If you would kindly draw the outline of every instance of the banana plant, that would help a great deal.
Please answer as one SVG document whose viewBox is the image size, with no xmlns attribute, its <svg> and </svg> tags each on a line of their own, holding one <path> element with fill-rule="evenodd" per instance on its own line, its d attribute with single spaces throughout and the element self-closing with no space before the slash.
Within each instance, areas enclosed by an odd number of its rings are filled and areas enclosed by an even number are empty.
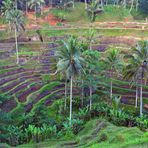
<svg viewBox="0 0 148 148">
<path fill-rule="evenodd" d="M 9 137 L 9 143 L 14 146 L 15 146 L 21 143 L 21 141 L 23 134 L 22 126 L 18 127 L 19 126 L 9 125 L 8 129 L 9 135 L 8 133 Z"/>
<path fill-rule="evenodd" d="M 50 127 L 46 124 L 43 124 L 43 126 L 41 128 L 42 141 L 43 141 L 48 138 L 49 128 Z"/>
<path fill-rule="evenodd" d="M 82 109 L 84 108 L 81 109 L 80 107 L 78 114 L 78 116 L 79 118 L 84 120 L 85 116 L 87 115 L 89 110 L 87 106 L 86 108 Z"/>
<path fill-rule="evenodd" d="M 57 128 L 55 124 L 54 126 L 50 126 L 49 129 L 51 137 L 52 136 L 56 136 L 57 130 Z"/>
</svg>

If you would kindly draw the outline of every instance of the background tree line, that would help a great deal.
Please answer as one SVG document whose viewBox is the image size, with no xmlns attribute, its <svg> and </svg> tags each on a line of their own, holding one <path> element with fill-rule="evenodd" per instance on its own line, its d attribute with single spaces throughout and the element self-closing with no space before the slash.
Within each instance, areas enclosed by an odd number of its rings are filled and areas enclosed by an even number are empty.
<svg viewBox="0 0 148 148">
<path fill-rule="evenodd" d="M 148 13 L 148 1 L 146 0 L 43 0 L 45 6 L 51 5 L 55 6 L 59 6 L 58 5 L 67 3 L 71 2 L 75 3 L 73 2 L 85 2 L 86 6 L 88 5 L 86 4 L 89 4 L 94 1 L 98 3 L 101 7 L 104 7 L 106 5 L 116 5 L 121 6 L 125 8 L 129 8 L 130 12 L 134 9 L 137 11 L 139 10 L 141 12 L 145 15 L 147 15 Z M 16 5 L 17 3 L 18 9 L 20 9 L 24 11 L 28 8 L 28 9 L 30 8 L 28 3 L 30 3 L 34 1 L 32 0 L 15 0 Z M 0 7 L 4 6 L 3 5 L 3 2 L 7 0 L 0 0 Z M 36 0 L 36 2 L 40 2 L 40 0 Z"/>
</svg>

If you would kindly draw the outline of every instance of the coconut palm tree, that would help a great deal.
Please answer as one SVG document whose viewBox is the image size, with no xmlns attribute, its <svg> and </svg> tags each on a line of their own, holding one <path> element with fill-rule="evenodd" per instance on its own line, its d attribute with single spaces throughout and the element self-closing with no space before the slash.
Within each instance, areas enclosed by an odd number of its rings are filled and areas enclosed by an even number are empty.
<svg viewBox="0 0 148 148">
<path fill-rule="evenodd" d="M 134 53 L 134 54 L 130 56 L 130 60 L 128 65 L 125 67 L 127 67 L 126 70 L 125 75 L 129 77 L 131 77 L 135 80 L 137 81 L 140 80 L 140 114 L 142 117 L 143 107 L 143 80 L 145 83 L 146 84 L 148 77 L 148 42 L 144 41 L 145 42 L 139 42 L 136 47 L 136 48 L 133 49 Z M 136 100 L 137 102 L 137 97 Z"/>
<path fill-rule="evenodd" d="M 102 11 L 103 10 L 99 8 L 98 5 L 98 1 L 93 1 L 89 4 L 91 5 L 88 5 L 86 10 L 89 18 L 91 22 L 94 22 L 97 14 L 98 13 Z"/>
<path fill-rule="evenodd" d="M 84 41 L 82 40 L 80 44 L 82 55 L 85 61 L 85 58 L 83 53 L 91 47 L 91 43 L 90 45 L 91 40 L 88 39 L 91 39 L 87 36 L 89 36 L 88 32 L 86 32 L 87 34 L 86 35 L 88 38 Z M 86 77 L 86 73 L 82 73 L 80 77 L 81 84 L 78 86 L 81 86 L 81 107 L 83 107 L 84 99 L 84 86 Z M 85 64 L 85 69 L 86 67 L 86 60 L 84 66 Z"/>
<path fill-rule="evenodd" d="M 1 10 L 1 14 L 5 15 L 6 13 L 12 9 L 13 5 L 12 1 L 10 0 L 4 0 L 6 1 L 2 1 L 2 6 L 0 12 Z"/>
<path fill-rule="evenodd" d="M 87 9 L 87 0 L 85 0 L 85 9 Z"/>
<path fill-rule="evenodd" d="M 134 4 L 134 0 L 131 0 L 131 6 L 129 12 L 131 12 L 133 8 Z"/>
<path fill-rule="evenodd" d="M 139 0 L 136 0 L 136 11 L 138 11 L 139 4 Z"/>
<path fill-rule="evenodd" d="M 82 64 L 84 61 L 82 57 L 81 58 L 81 53 L 80 48 L 78 43 L 78 39 L 72 36 L 72 37 L 69 38 L 67 42 L 63 41 L 63 45 L 64 45 L 62 49 L 58 50 L 56 54 L 59 60 L 58 61 L 57 66 L 57 70 L 58 72 L 63 71 L 66 73 L 66 76 L 69 80 L 70 78 L 70 114 L 69 116 L 70 120 L 70 124 L 71 126 L 72 112 L 72 105 L 73 89 L 73 81 L 76 75 L 77 77 L 83 70 Z"/>
<path fill-rule="evenodd" d="M 113 49 L 110 50 L 106 58 L 105 60 L 104 58 L 105 65 L 106 63 L 108 70 L 109 68 L 110 78 L 110 99 L 112 99 L 113 85 L 112 81 L 113 71 L 116 71 L 117 73 L 117 67 L 118 69 L 120 65 L 121 67 L 121 63 L 118 57 L 119 55 L 118 51 L 117 50 L 113 48 Z"/>
<path fill-rule="evenodd" d="M 89 93 L 90 111 L 92 107 L 92 99 L 93 87 L 94 89 L 97 85 L 96 76 L 98 74 L 99 68 L 99 55 L 98 51 L 92 50 L 87 50 L 83 52 L 83 56 L 85 60 L 85 85 L 89 87 Z"/>
<path fill-rule="evenodd" d="M 75 0 L 73 0 L 73 8 L 75 8 Z"/>
<path fill-rule="evenodd" d="M 25 12 L 26 15 L 28 12 L 28 1 L 30 0 L 17 0 L 17 1 L 19 5 L 20 7 L 21 5 L 21 7 Z"/>
<path fill-rule="evenodd" d="M 28 11 L 28 0 L 25 0 L 25 12 L 27 15 Z"/>
<path fill-rule="evenodd" d="M 13 9 L 9 11 L 8 11 L 6 15 L 6 20 L 11 23 L 11 28 L 15 29 L 14 30 L 15 36 L 15 40 L 16 50 L 17 62 L 15 63 L 19 64 L 19 61 L 18 48 L 17 33 L 20 29 L 21 29 L 25 30 L 24 25 L 24 19 L 22 11 L 21 11 L 17 9 Z"/>
<path fill-rule="evenodd" d="M 85 35 L 84 33 L 85 38 L 84 42 L 86 42 L 86 44 L 85 46 L 90 46 L 88 47 L 83 47 L 87 49 L 89 48 L 91 51 L 92 49 L 92 45 L 95 41 L 95 38 L 94 38 L 96 34 L 96 30 L 95 30 L 91 28 L 86 32 L 85 31 Z"/>
<path fill-rule="evenodd" d="M 139 106 L 138 105 L 138 95 L 139 97 L 138 90 L 139 90 L 138 85 L 139 75 L 139 71 L 136 70 L 138 66 L 139 61 L 138 60 L 134 55 L 130 60 L 128 64 L 123 68 L 123 78 L 129 80 L 131 80 L 131 85 L 132 87 L 134 83 L 136 87 L 136 92 L 135 107 Z"/>
<path fill-rule="evenodd" d="M 2 16 L 6 17 L 7 16 L 7 12 L 8 14 L 10 10 L 14 7 L 12 1 L 10 0 L 6 0 L 2 2 L 3 5 L 0 11 L 2 15 Z M 11 25 L 9 20 L 8 24 L 9 22 L 9 29 L 11 32 Z"/>
<path fill-rule="evenodd" d="M 36 18 L 37 20 L 37 7 L 40 7 L 41 9 L 41 5 L 45 3 L 45 1 L 43 0 L 30 0 L 28 3 L 29 8 L 32 8 L 30 9 L 35 8 Z"/>
<path fill-rule="evenodd" d="M 123 0 L 122 4 L 124 9 L 125 8 L 127 7 L 127 0 Z"/>
</svg>

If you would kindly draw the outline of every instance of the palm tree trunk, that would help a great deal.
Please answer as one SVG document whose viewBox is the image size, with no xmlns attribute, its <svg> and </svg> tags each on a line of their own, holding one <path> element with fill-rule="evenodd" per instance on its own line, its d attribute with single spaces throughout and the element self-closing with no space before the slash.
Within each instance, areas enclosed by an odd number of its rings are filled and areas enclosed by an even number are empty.
<svg viewBox="0 0 148 148">
<path fill-rule="evenodd" d="M 65 84 L 65 101 L 64 108 L 66 111 L 67 105 L 67 79 L 66 77 Z"/>
<path fill-rule="evenodd" d="M 28 5 L 27 0 L 26 1 L 26 10 L 25 11 L 27 15 L 28 12 Z"/>
<path fill-rule="evenodd" d="M 142 85 L 142 79 L 141 77 L 141 82 L 140 95 L 140 116 L 142 116 L 143 105 L 143 101 L 142 94 L 143 96 L 142 92 L 143 92 L 142 88 L 143 90 Z"/>
<path fill-rule="evenodd" d="M 72 114 L 72 97 L 73 93 L 72 95 L 73 89 L 73 77 L 71 75 L 70 86 L 70 125 L 71 127 Z"/>
<path fill-rule="evenodd" d="M 18 51 L 18 47 L 17 34 L 17 29 L 15 25 L 15 39 L 16 51 L 17 60 L 17 64 L 19 64 L 19 58 Z"/>
<path fill-rule="evenodd" d="M 110 98 L 112 101 L 112 91 L 113 93 L 112 88 L 112 81 L 111 79 L 110 86 Z"/>
<path fill-rule="evenodd" d="M 138 90 L 137 81 L 136 84 L 136 95 L 135 106 L 137 109 L 138 103 Z"/>
<path fill-rule="evenodd" d="M 126 0 L 124 0 L 124 4 L 123 7 L 126 8 Z"/>
<path fill-rule="evenodd" d="M 51 0 L 51 8 L 53 8 L 53 0 Z"/>
<path fill-rule="evenodd" d="M 116 4 L 116 0 L 114 0 L 114 7 Z"/>
<path fill-rule="evenodd" d="M 138 11 L 139 1 L 140 0 L 137 0 L 136 5 L 136 11 Z"/>
<path fill-rule="evenodd" d="M 42 15 L 43 15 L 42 4 L 40 4 L 41 14 Z"/>
<path fill-rule="evenodd" d="M 108 4 L 108 0 L 106 0 L 106 7 Z"/>
<path fill-rule="evenodd" d="M 11 22 L 9 20 L 9 30 L 11 33 Z"/>
<path fill-rule="evenodd" d="M 73 9 L 75 6 L 75 1 L 73 0 Z"/>
<path fill-rule="evenodd" d="M 90 86 L 90 112 L 92 108 L 92 86 Z"/>
<path fill-rule="evenodd" d="M 89 47 L 91 51 L 92 49 L 91 42 L 90 40 L 90 44 Z"/>
<path fill-rule="evenodd" d="M 101 8 L 103 8 L 103 0 L 101 0 Z"/>
<path fill-rule="evenodd" d="M 83 107 L 83 103 L 84 95 L 84 82 L 82 78 L 82 88 L 81 101 L 81 107 Z"/>
<path fill-rule="evenodd" d="M 15 1 L 15 5 L 16 9 L 18 9 L 17 0 Z"/>
<path fill-rule="evenodd" d="M 85 0 L 85 9 L 87 9 L 87 0 Z"/>
<path fill-rule="evenodd" d="M 35 5 L 35 18 L 37 21 L 37 5 Z"/>
<path fill-rule="evenodd" d="M 110 98 L 112 101 L 112 97 L 113 88 L 112 84 L 113 86 L 112 81 L 112 68 L 111 66 L 110 79 L 111 79 L 110 84 Z"/>
<path fill-rule="evenodd" d="M 134 2 L 134 0 L 132 0 L 130 11 L 131 12 L 133 8 Z"/>
</svg>

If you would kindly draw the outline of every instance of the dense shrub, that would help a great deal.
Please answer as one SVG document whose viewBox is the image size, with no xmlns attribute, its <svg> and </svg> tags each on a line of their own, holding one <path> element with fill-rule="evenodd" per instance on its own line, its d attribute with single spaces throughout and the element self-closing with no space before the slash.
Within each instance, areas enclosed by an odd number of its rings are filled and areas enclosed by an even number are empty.
<svg viewBox="0 0 148 148">
<path fill-rule="evenodd" d="M 53 109 L 54 107 L 54 113 L 56 117 L 55 119 L 53 116 L 53 119 L 49 118 L 49 112 L 47 106 L 46 108 L 44 104 L 40 104 L 34 108 L 34 110 L 30 113 L 26 115 L 21 113 L 23 112 L 23 107 L 18 110 L 14 111 L 12 115 L 12 119 L 15 120 L 16 113 L 19 111 L 19 114 L 21 114 L 21 118 L 17 118 L 17 122 L 15 121 L 11 121 L 12 125 L 8 124 L 9 120 L 4 123 L 0 128 L 2 132 L 1 137 L 0 135 L 1 141 L 2 142 L 6 142 L 13 146 L 32 141 L 33 142 L 37 143 L 43 141 L 47 139 L 65 139 L 72 138 L 84 128 L 84 124 L 89 120 L 92 118 L 101 117 L 105 118 L 116 125 L 121 126 L 137 126 L 141 129 L 144 130 L 148 128 L 147 116 L 138 117 L 135 115 L 125 111 L 124 109 L 120 107 L 120 98 L 116 98 L 112 101 L 112 105 L 102 101 L 102 102 L 93 105 L 91 111 L 89 110 L 89 106 L 79 109 L 77 113 L 76 111 L 73 115 L 73 117 L 71 125 L 69 123 L 69 119 L 67 119 L 67 115 L 65 115 L 69 112 L 64 112 L 64 107 L 62 107 L 64 103 L 63 100 L 56 101 L 52 107 Z M 98 142 L 105 141 L 109 138 L 106 134 L 102 134 L 99 138 Z M 117 138 L 120 141 L 124 141 L 124 140 L 121 135 L 117 135 L 116 140 Z M 3 125 L 9 125 L 11 126 L 7 127 Z M 53 114 L 52 110 L 50 110 L 51 112 L 50 114 Z M 111 139 L 114 141 L 115 139 Z M 59 117 L 56 116 L 60 116 L 59 120 Z"/>
<path fill-rule="evenodd" d="M 0 111 L 0 142 L 8 142 L 8 123 L 9 125 L 12 121 L 11 117 L 8 113 L 4 112 L 1 110 Z"/>
<path fill-rule="evenodd" d="M 10 100 L 11 98 L 12 97 L 7 95 L 1 94 L 0 95 L 0 106 L 2 104 L 6 101 Z"/>
<path fill-rule="evenodd" d="M 141 129 L 148 129 L 148 117 L 145 115 L 146 116 L 142 115 L 144 116 L 138 117 L 136 119 L 136 125 Z"/>
<path fill-rule="evenodd" d="M 106 133 L 102 133 L 100 136 L 98 143 L 99 142 L 100 142 L 108 140 L 108 137 Z"/>
<path fill-rule="evenodd" d="M 93 111 L 94 110 L 97 116 L 104 116 L 108 115 L 109 112 L 111 108 L 111 106 L 110 106 L 105 102 L 101 102 L 97 104 L 96 103 L 93 107 Z"/>
<path fill-rule="evenodd" d="M 136 11 L 134 8 L 131 12 L 131 14 L 135 20 L 143 20 L 144 18 L 144 14 L 140 11 Z"/>
<path fill-rule="evenodd" d="M 15 146 L 19 144 L 21 144 L 25 142 L 25 136 L 24 138 L 25 134 L 23 134 L 23 131 L 22 126 L 18 127 L 19 126 L 9 125 L 8 130 L 8 138 L 10 145 Z"/>
</svg>

